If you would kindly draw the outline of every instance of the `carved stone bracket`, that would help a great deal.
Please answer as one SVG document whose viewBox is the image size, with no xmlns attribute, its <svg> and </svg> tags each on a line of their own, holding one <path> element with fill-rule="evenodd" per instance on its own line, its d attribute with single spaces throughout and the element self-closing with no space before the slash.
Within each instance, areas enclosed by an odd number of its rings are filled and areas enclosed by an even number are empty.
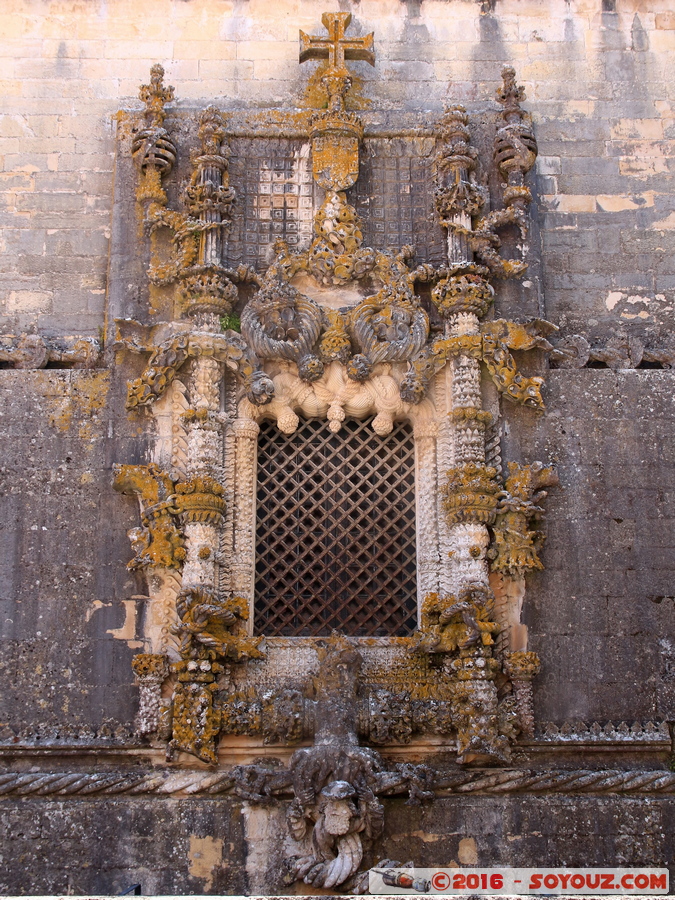
<svg viewBox="0 0 675 900">
<path fill-rule="evenodd" d="M 47 366 L 54 368 L 92 369 L 99 365 L 101 350 L 100 342 L 93 338 L 72 336 L 60 338 L 46 338 L 36 334 L 23 333 L 19 335 L 0 335 L 0 363 L 18 369 L 41 369 Z"/>
<path fill-rule="evenodd" d="M 128 535 L 135 555 L 128 565 L 129 569 L 139 569 L 147 567 L 170 568 L 180 569 L 186 557 L 183 534 L 178 525 L 175 486 L 170 476 L 152 464 L 147 466 L 127 465 L 115 465 L 113 487 L 122 494 L 135 494 L 140 502 L 142 527 L 129 530 Z"/>
<path fill-rule="evenodd" d="M 582 368 L 589 365 L 600 365 L 614 370 L 625 369 L 635 369 L 642 366 L 669 368 L 675 367 L 675 341 L 671 332 L 658 338 L 646 339 L 630 332 L 625 328 L 617 328 L 604 343 L 591 342 L 588 337 L 580 334 L 567 335 L 559 339 L 550 353 L 550 359 L 555 368 Z"/>
</svg>

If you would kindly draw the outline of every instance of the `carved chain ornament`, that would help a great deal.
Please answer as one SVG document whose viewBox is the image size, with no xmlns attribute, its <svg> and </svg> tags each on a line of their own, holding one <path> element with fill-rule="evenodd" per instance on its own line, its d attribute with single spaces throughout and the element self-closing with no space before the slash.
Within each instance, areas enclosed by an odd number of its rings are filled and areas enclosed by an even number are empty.
<svg viewBox="0 0 675 900">
<path fill-rule="evenodd" d="M 470 138 L 468 113 L 451 105 L 436 126 L 435 215 L 447 234 L 445 264 L 415 266 L 412 245 L 386 251 L 365 246 L 362 224 L 346 193 L 357 183 L 363 122 L 348 108 L 352 81 L 347 61 L 375 62 L 373 35 L 348 38 L 349 13 L 324 14 L 325 37 L 300 35 L 300 62 L 320 60 L 326 107 L 312 112 L 308 134 L 313 180 L 325 195 L 315 210 L 312 240 L 300 250 L 278 240 L 266 272 L 227 263 L 227 242 L 238 186 L 230 185 L 227 117 L 211 105 L 198 116 L 198 147 L 190 152 L 190 172 L 175 206 L 169 204 L 166 181 L 180 152 L 164 121 L 174 94 L 156 65 L 140 95 L 146 108 L 133 138 L 139 216 L 150 245 L 150 299 L 170 295 L 174 314 L 150 327 L 119 320 L 118 348 L 146 356 L 143 372 L 128 383 L 127 409 L 154 430 L 157 448 L 149 464 L 115 466 L 115 489 L 139 498 L 141 523 L 129 533 L 134 555 L 128 567 L 147 573 L 149 597 L 143 633 L 147 652 L 136 655 L 133 668 L 141 692 L 137 732 L 165 744 L 168 758 L 180 764 L 187 753 L 214 767 L 231 736 L 298 749 L 276 770 L 240 767 L 240 786 L 248 781 L 251 800 L 278 790 L 292 788 L 286 823 L 299 852 L 286 860 L 286 877 L 329 889 L 344 884 L 359 871 L 365 846 L 382 833 L 384 812 L 379 796 L 406 789 L 412 802 L 432 799 L 430 771 L 420 764 L 390 764 L 373 748 L 422 742 L 455 754 L 459 763 L 505 764 L 517 735 L 533 735 L 532 680 L 541 668 L 520 621 L 525 574 L 540 568 L 542 502 L 557 476 L 542 463 L 500 465 L 499 397 L 541 413 L 543 379 L 519 373 L 512 351 L 549 350 L 550 322 L 489 319 L 499 280 L 522 277 L 528 264 L 501 256 L 501 232 L 514 228 L 521 243 L 527 239 L 531 194 L 525 179 L 537 156 L 536 140 L 512 68 L 504 68 L 493 160 L 501 179 L 501 197 L 491 210 L 486 177 Z M 416 449 L 418 629 L 414 636 L 352 640 L 342 635 L 290 641 L 252 634 L 255 565 L 256 445 L 260 420 L 272 419 L 283 434 L 294 434 L 301 417 L 324 418 L 337 436 L 345 417 L 368 418 L 379 440 L 391 433 L 395 420 L 412 422 Z M 306 661 L 283 672 L 283 658 Z"/>
</svg>

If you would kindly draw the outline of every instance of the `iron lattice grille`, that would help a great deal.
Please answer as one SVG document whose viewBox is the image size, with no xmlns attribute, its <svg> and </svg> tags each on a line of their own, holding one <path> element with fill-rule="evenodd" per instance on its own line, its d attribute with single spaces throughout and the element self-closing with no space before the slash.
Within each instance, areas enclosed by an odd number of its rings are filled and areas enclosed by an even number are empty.
<svg viewBox="0 0 675 900">
<path fill-rule="evenodd" d="M 259 438 L 258 459 L 256 593 L 255 630 L 266 635 L 304 636 L 328 634 L 334 629 L 349 635 L 408 635 L 416 628 L 416 573 L 414 443 L 410 423 L 398 423 L 385 439 L 375 434 L 368 421 L 346 420 L 337 436 L 330 432 L 326 420 L 303 420 L 294 435 L 281 434 L 274 422 L 263 422 Z"/>
</svg>

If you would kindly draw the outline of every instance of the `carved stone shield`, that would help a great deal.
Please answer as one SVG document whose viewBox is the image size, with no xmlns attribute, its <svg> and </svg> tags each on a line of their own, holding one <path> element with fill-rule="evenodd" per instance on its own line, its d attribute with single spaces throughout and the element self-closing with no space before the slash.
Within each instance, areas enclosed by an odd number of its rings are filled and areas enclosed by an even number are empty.
<svg viewBox="0 0 675 900">
<path fill-rule="evenodd" d="M 357 134 L 334 131 L 329 131 L 313 137 L 312 144 L 312 156 L 313 178 L 325 190 L 343 191 L 354 185 L 357 180 L 359 172 L 358 138 Z"/>
</svg>

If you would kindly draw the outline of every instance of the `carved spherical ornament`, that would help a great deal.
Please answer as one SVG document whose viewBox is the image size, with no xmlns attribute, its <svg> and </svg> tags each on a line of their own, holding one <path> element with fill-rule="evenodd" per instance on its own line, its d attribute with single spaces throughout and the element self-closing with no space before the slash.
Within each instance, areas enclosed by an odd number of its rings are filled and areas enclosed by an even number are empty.
<svg viewBox="0 0 675 900">
<path fill-rule="evenodd" d="M 495 160 L 500 171 L 506 178 L 511 170 L 518 170 L 524 174 L 532 168 L 536 159 L 538 150 L 536 140 L 530 125 L 526 122 L 516 122 L 505 126 L 498 131 L 495 140 Z"/>
<path fill-rule="evenodd" d="M 416 368 L 412 367 L 406 373 L 400 384 L 400 396 L 403 401 L 415 405 L 419 404 L 424 398 L 430 380 L 424 371 L 420 372 Z"/>
<path fill-rule="evenodd" d="M 324 370 L 324 364 L 315 354 L 309 354 L 298 360 L 298 374 L 301 380 L 310 383 L 317 381 L 322 377 Z"/>
<path fill-rule="evenodd" d="M 364 354 L 355 354 L 349 361 L 347 365 L 347 375 L 351 380 L 359 382 L 365 382 L 368 378 L 372 370 L 372 363 Z"/>
<path fill-rule="evenodd" d="M 264 406 L 270 403 L 274 397 L 275 392 L 274 383 L 267 373 L 262 370 L 254 370 L 249 375 L 244 378 L 247 398 L 254 406 Z"/>
<path fill-rule="evenodd" d="M 142 170 L 150 168 L 156 169 L 163 175 L 168 175 L 175 163 L 177 152 L 176 147 L 164 128 L 151 128 L 140 131 L 134 138 L 132 144 L 132 153 L 137 166 Z"/>
</svg>

